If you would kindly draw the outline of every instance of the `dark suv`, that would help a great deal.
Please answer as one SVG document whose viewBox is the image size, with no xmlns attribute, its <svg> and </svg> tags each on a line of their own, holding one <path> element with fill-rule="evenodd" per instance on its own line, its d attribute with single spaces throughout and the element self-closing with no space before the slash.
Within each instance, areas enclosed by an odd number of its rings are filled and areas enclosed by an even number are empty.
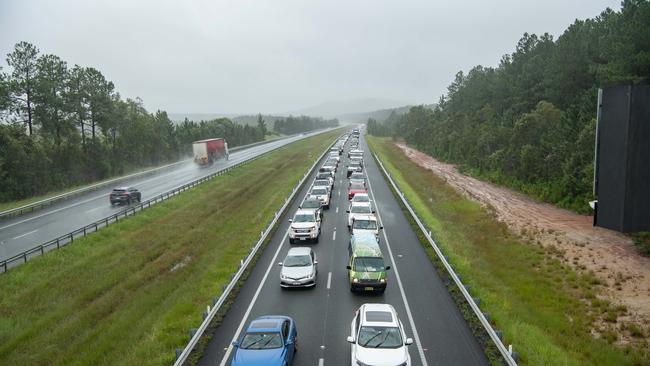
<svg viewBox="0 0 650 366">
<path fill-rule="evenodd" d="M 118 203 L 122 203 L 131 204 L 131 202 L 136 201 L 141 202 L 141 194 L 136 188 L 130 187 L 120 187 L 114 189 L 110 194 L 110 201 L 111 205 Z"/>
</svg>

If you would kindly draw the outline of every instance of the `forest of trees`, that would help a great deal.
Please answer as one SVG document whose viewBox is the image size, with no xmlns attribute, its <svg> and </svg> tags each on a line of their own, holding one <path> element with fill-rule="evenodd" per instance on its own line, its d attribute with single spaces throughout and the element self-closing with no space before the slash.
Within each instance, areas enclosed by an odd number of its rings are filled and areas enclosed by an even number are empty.
<svg viewBox="0 0 650 366">
<path fill-rule="evenodd" d="M 285 118 L 281 118 L 274 121 L 273 130 L 278 133 L 285 134 L 294 134 L 313 130 L 319 128 L 337 127 L 339 123 L 338 119 L 324 120 L 326 119 L 304 116 L 300 116 L 296 117 L 290 116 Z"/>
<path fill-rule="evenodd" d="M 650 3 L 646 0 L 625 0 L 620 11 L 607 9 L 594 19 L 576 20 L 556 41 L 549 35 L 524 34 L 512 54 L 503 56 L 497 68 L 476 66 L 467 73 L 459 72 L 435 108 L 415 107 L 402 116 L 392 115 L 384 123 L 368 120 L 368 133 L 399 138 L 438 159 L 459 164 L 461 168 L 479 177 L 515 188 L 546 201 L 581 212 L 588 212 L 587 202 L 592 198 L 595 121 L 598 88 L 610 85 L 650 82 Z"/>
<path fill-rule="evenodd" d="M 148 113 L 140 99 L 122 99 L 112 83 L 98 69 L 75 65 L 71 67 L 58 56 L 41 53 L 34 45 L 20 41 L 6 58 L 8 70 L 0 69 L 0 202 L 15 200 L 98 180 L 143 167 L 174 161 L 191 153 L 191 141 L 214 137 L 224 137 L 231 147 L 263 140 L 267 128 L 265 121 L 260 118 L 255 126 L 237 124 L 225 118 L 197 122 L 186 120 L 178 125 L 172 122 L 164 111 Z"/>
</svg>

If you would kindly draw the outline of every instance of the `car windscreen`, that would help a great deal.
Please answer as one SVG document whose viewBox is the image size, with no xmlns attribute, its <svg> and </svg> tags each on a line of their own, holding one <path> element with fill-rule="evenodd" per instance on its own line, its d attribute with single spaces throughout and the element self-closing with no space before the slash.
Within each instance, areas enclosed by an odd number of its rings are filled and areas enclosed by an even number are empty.
<svg viewBox="0 0 650 366">
<path fill-rule="evenodd" d="M 357 257 L 354 261 L 354 272 L 380 272 L 385 270 L 383 259 L 379 257 Z"/>
<path fill-rule="evenodd" d="M 376 221 L 372 220 L 354 220 L 353 227 L 353 229 L 368 230 L 375 230 L 377 229 L 377 225 Z"/>
<path fill-rule="evenodd" d="M 397 348 L 403 345 L 401 333 L 398 327 L 394 327 L 362 326 L 359 332 L 358 339 L 358 343 L 361 347 L 370 348 Z"/>
<path fill-rule="evenodd" d="M 315 186 L 329 186 L 330 184 L 329 180 L 325 180 L 324 179 L 320 180 L 315 180 L 314 185 Z"/>
<path fill-rule="evenodd" d="M 315 221 L 314 216 L 313 214 L 298 214 L 294 216 L 293 222 L 313 222 Z"/>
<path fill-rule="evenodd" d="M 314 188 L 311 190 L 311 194 L 318 195 L 326 195 L 328 193 L 326 188 Z"/>
<path fill-rule="evenodd" d="M 353 179 L 364 179 L 364 175 L 360 173 L 354 173 L 352 174 L 351 174 L 350 178 Z"/>
<path fill-rule="evenodd" d="M 114 194 L 122 194 L 126 192 L 126 190 L 120 189 L 115 189 L 111 192 Z"/>
<path fill-rule="evenodd" d="M 365 190 L 365 188 L 363 184 L 357 183 L 353 183 L 350 185 L 350 189 L 353 190 Z"/>
<path fill-rule="evenodd" d="M 281 336 L 279 332 L 256 332 L 254 333 L 247 333 L 242 340 L 240 344 L 240 348 L 245 349 L 270 349 L 279 348 L 283 345 Z"/>
<path fill-rule="evenodd" d="M 304 203 L 300 206 L 303 208 L 320 208 L 320 201 L 316 200 L 310 200 L 312 199 L 302 202 Z"/>
<path fill-rule="evenodd" d="M 372 213 L 370 207 L 365 205 L 353 205 L 351 208 L 351 213 L 363 213 L 367 214 Z"/>
<path fill-rule="evenodd" d="M 311 260 L 309 255 L 294 255 L 290 256 L 287 256 L 284 261 L 283 264 L 284 267 L 299 267 L 310 266 L 311 264 Z"/>
<path fill-rule="evenodd" d="M 320 173 L 315 177 L 318 179 L 329 179 L 331 176 L 331 174 L 329 173 Z"/>
<path fill-rule="evenodd" d="M 353 197 L 353 202 L 370 202 L 370 200 L 368 196 L 364 195 L 355 195 L 354 199 Z"/>
</svg>

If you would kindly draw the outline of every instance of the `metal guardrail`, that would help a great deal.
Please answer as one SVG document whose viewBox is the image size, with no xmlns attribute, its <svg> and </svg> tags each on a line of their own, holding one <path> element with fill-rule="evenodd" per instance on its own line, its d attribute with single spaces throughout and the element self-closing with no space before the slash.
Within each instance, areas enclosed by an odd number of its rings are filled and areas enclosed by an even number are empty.
<svg viewBox="0 0 650 366">
<path fill-rule="evenodd" d="M 264 242 L 284 212 L 289 206 L 300 189 L 310 176 L 313 171 L 320 163 L 329 150 L 335 143 L 331 143 L 328 147 L 315 161 L 308 171 L 304 175 L 293 189 L 291 194 L 286 198 L 284 203 L 280 209 L 276 212 L 273 218 L 264 231 L 260 232 L 260 237 L 246 257 L 240 261 L 239 268 L 230 281 L 224 288 L 223 292 L 216 301 L 213 301 L 213 307 L 207 306 L 207 312 L 203 313 L 203 320 L 198 329 L 194 329 L 190 330 L 191 338 L 183 350 L 177 350 L 177 358 L 173 366 L 178 366 L 183 365 L 209 325 L 224 303 L 237 283 L 240 279 Z"/>
<path fill-rule="evenodd" d="M 424 235 L 449 274 L 463 295 L 465 299 L 484 328 L 498 349 L 508 365 L 513 366 L 517 366 L 516 355 L 512 350 L 512 344 L 506 348 L 501 337 L 501 333 L 497 333 L 479 307 L 476 300 L 472 297 L 467 288 L 462 282 L 460 278 L 455 272 L 452 266 L 449 262 L 433 239 L 431 230 L 428 230 L 409 203 L 404 194 L 392 178 L 377 155 L 373 154 L 375 159 L 404 205 Z"/>
<path fill-rule="evenodd" d="M 95 190 L 99 188 L 125 180 L 154 173 L 174 166 L 180 164 L 190 161 L 192 159 L 183 159 L 183 160 L 172 163 L 140 172 L 127 175 L 100 182 L 58 195 L 35 202 L 19 207 L 0 212 L 0 220 L 7 217 L 19 216 L 25 213 L 29 213 L 50 205 L 53 203 L 71 198 L 80 194 Z M 237 146 L 229 149 L 230 152 L 237 151 L 265 144 L 282 140 L 296 135 L 289 135 L 277 139 L 261 141 L 249 144 Z"/>
<path fill-rule="evenodd" d="M 119 212 L 44 243 L 4 260 L 0 261 L 0 273 L 5 273 L 7 270 L 54 249 L 58 249 L 72 242 L 76 239 L 87 235 L 129 216 L 133 216 L 138 212 L 155 204 L 164 201 L 177 194 L 221 175 L 255 160 L 287 145 L 281 145 L 231 166 L 177 187 L 156 196 Z"/>
</svg>

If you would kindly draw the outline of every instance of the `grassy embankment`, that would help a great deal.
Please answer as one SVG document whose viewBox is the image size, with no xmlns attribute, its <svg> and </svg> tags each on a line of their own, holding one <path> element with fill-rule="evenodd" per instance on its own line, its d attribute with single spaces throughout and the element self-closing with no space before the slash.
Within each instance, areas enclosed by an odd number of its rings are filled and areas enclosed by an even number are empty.
<svg viewBox="0 0 650 366">
<path fill-rule="evenodd" d="M 150 365 L 171 364 L 174 359 L 174 349 L 183 347 L 189 338 L 188 329 L 200 325 L 202 312 L 222 290 L 263 229 L 306 170 L 340 132 L 336 131 L 310 138 L 281 149 L 126 220 L 77 241 L 67 247 L 31 261 L 0 276 L 0 365 L 35 364 L 46 365 Z"/>
<path fill-rule="evenodd" d="M 431 172 L 410 161 L 390 140 L 369 136 L 367 140 L 373 152 L 377 153 L 418 214 L 432 231 L 434 237 L 471 290 L 472 294 L 480 298 L 482 310 L 489 313 L 492 321 L 503 333 L 507 344 L 511 343 L 519 354 L 521 364 L 532 365 L 624 365 L 649 364 L 647 351 L 638 346 L 619 347 L 614 345 L 622 331 L 632 339 L 644 336 L 635 325 L 620 322 L 620 317 L 626 313 L 626 308 L 612 306 L 597 297 L 600 284 L 596 278 L 588 274 L 579 274 L 557 260 L 560 254 L 552 248 L 548 249 L 528 243 L 510 233 L 505 225 L 498 222 L 477 203 L 463 197 Z M 598 330 L 602 337 L 596 340 L 590 333 L 592 329 Z M 435 254 L 426 242 L 425 247 L 435 263 Z"/>
</svg>

